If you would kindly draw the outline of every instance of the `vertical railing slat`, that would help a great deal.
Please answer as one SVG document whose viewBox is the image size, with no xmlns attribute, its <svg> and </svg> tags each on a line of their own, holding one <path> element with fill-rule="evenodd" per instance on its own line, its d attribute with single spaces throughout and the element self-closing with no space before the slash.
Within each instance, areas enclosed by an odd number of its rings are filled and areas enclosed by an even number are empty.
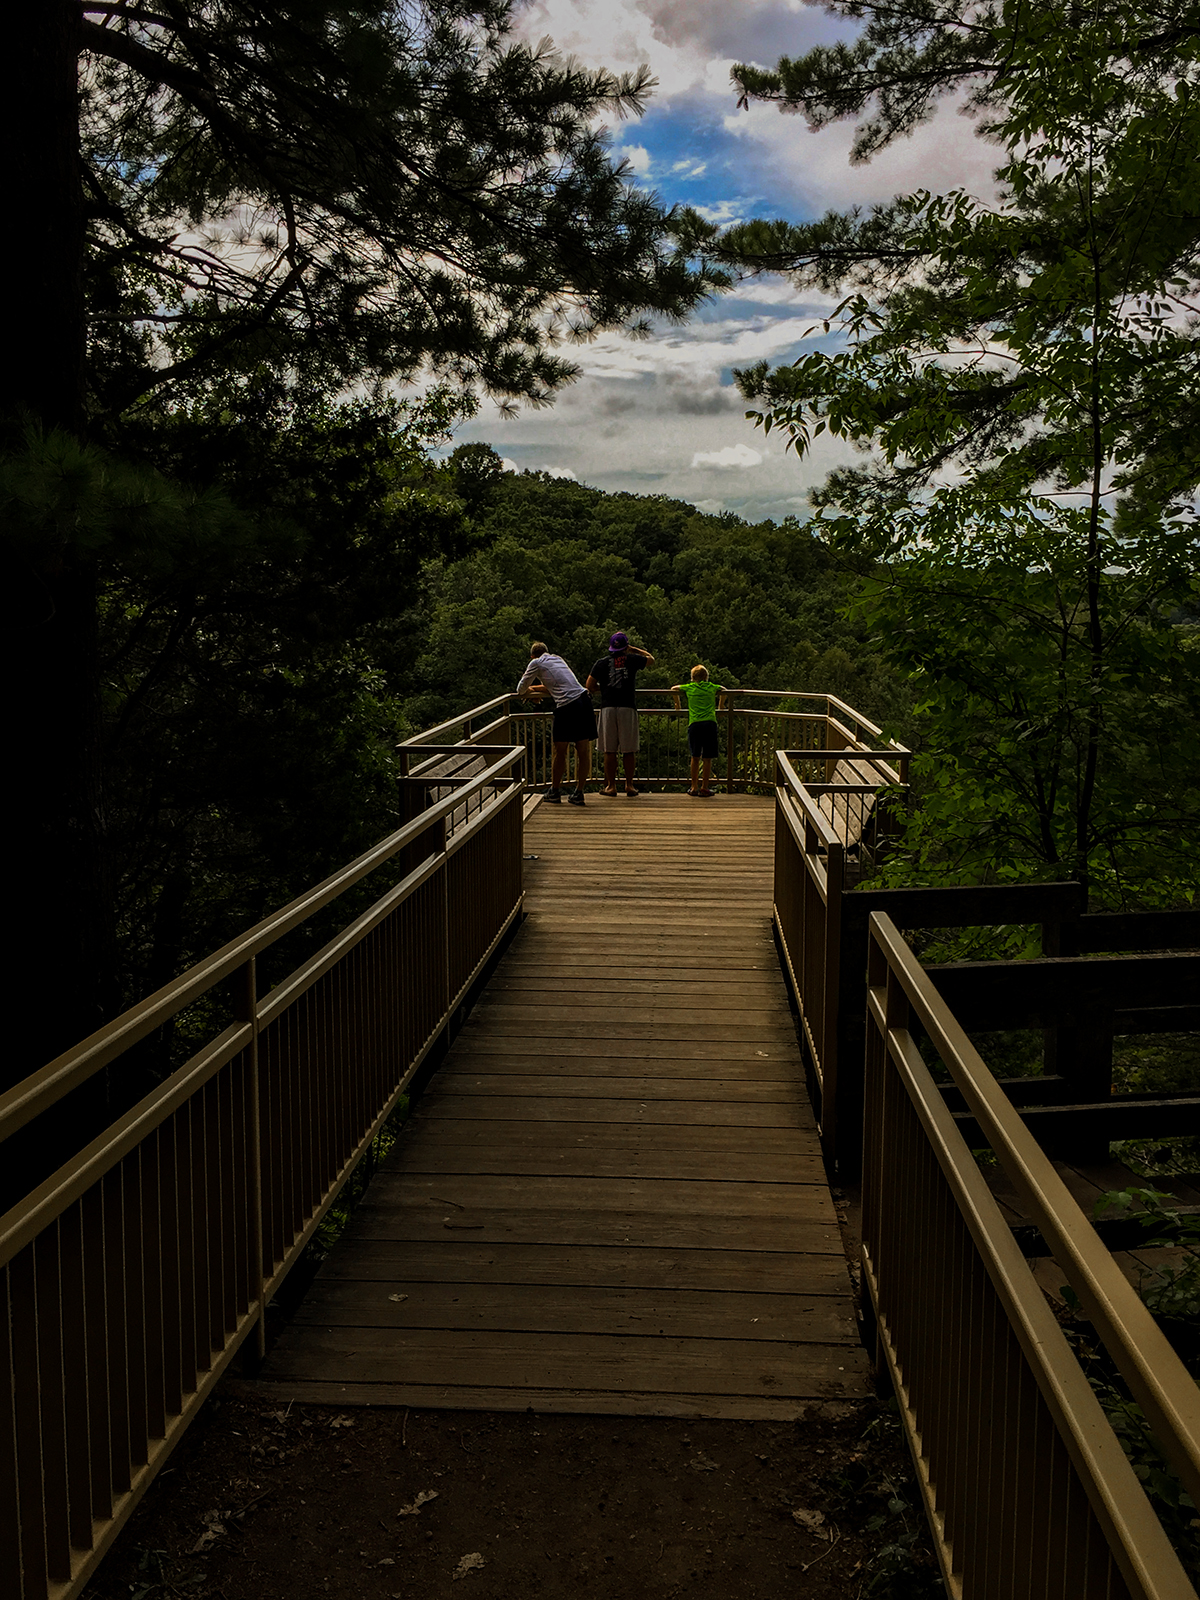
<svg viewBox="0 0 1200 1600">
<path fill-rule="evenodd" d="M 37 1318 L 37 1288 L 33 1245 L 19 1252 L 9 1264 L 11 1357 L 18 1470 L 18 1533 L 24 1597 L 36 1600 L 45 1592 L 49 1578 L 46 1543 L 45 1482 L 42 1467 L 42 1434 L 39 1401 L 40 1381 Z"/>
<path fill-rule="evenodd" d="M 67 1424 L 66 1459 L 69 1537 L 72 1546 L 82 1551 L 92 1548 L 93 1513 L 91 1471 L 90 1409 L 88 1386 L 87 1317 L 82 1202 L 69 1208 L 60 1219 L 59 1233 L 62 1310 L 64 1407 Z"/>
<path fill-rule="evenodd" d="M 22 1509 L 18 1468 L 18 1423 L 16 1407 L 16 1370 L 13 1363 L 12 1326 L 14 1285 L 11 1266 L 0 1267 L 0 1592 L 22 1600 L 29 1594 L 23 1580 L 21 1513 Z"/>
</svg>

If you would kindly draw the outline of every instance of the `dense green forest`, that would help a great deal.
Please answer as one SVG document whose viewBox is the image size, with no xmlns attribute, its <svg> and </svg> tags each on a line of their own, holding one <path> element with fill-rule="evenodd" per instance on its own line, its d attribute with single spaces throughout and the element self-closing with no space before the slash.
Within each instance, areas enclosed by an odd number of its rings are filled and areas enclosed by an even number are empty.
<svg viewBox="0 0 1200 1600">
<path fill-rule="evenodd" d="M 20 12 L 14 45 L 30 65 L 7 106 L 18 208 L 47 247 L 4 261 L 14 326 L 0 407 L 0 515 L 14 624 L 4 632 L 16 783 L 6 791 L 12 870 L 16 1077 L 385 830 L 394 819 L 395 738 L 512 685 L 535 633 L 583 670 L 618 624 L 652 648 L 664 683 L 701 657 L 728 683 L 833 690 L 914 744 L 919 756 L 910 825 L 887 870 L 896 882 L 1080 878 L 1097 906 L 1189 905 L 1196 893 L 1198 684 L 1196 317 L 1200 47 L 1186 7 L 1120 7 L 958 10 L 846 4 L 857 40 L 732 74 L 742 99 L 777 103 L 818 125 L 857 115 L 857 160 L 917 128 L 944 95 L 963 94 L 997 153 L 996 197 L 918 192 L 800 224 L 762 218 L 722 229 L 632 183 L 601 125 L 645 107 L 649 70 L 615 75 L 515 41 L 510 0 L 287 4 L 232 0 L 164 11 L 136 1 L 91 13 L 57 0 Z M 812 520 L 753 526 L 678 503 L 501 471 L 495 451 L 453 440 L 480 397 L 542 406 L 577 374 L 570 341 L 682 318 L 741 276 L 759 272 L 829 297 L 827 334 L 793 362 L 735 374 L 753 419 L 802 457 L 825 432 L 861 452 L 812 491 Z"/>
<path fill-rule="evenodd" d="M 210 473 L 218 456 L 226 493 L 271 502 L 272 522 L 234 556 L 160 572 L 114 567 L 104 589 L 101 636 L 105 678 L 105 745 L 121 925 L 123 988 L 134 999 L 394 826 L 397 739 L 514 686 L 534 637 L 548 638 L 583 675 L 615 628 L 624 627 L 657 656 L 645 685 L 670 685 L 700 658 L 728 684 L 835 692 L 874 718 L 906 726 L 911 692 L 847 608 L 863 573 L 794 520 L 754 525 L 662 498 L 615 495 L 542 474 L 505 474 L 494 451 L 470 444 L 439 461 L 422 445 L 438 418 L 362 406 L 314 412 L 280 403 L 268 428 L 260 398 L 253 420 L 176 419 L 165 445 L 175 479 Z"/>
<path fill-rule="evenodd" d="M 104 591 L 105 743 L 120 908 L 123 988 L 131 1000 L 387 832 L 396 819 L 396 740 L 514 686 L 534 637 L 546 638 L 583 674 L 618 626 L 657 656 L 644 686 L 668 686 L 700 659 L 726 684 L 836 693 L 919 751 L 910 828 L 888 870 L 892 882 L 996 881 L 1069 875 L 1054 840 L 1072 816 L 1072 696 L 1055 648 L 1070 571 L 1030 574 L 1012 554 L 992 548 L 970 568 L 937 552 L 885 562 L 845 551 L 821 521 L 750 524 L 663 498 L 609 493 L 541 473 L 503 473 L 497 453 L 479 444 L 435 454 L 448 422 L 435 405 L 416 415 L 385 407 L 311 408 L 257 398 L 250 418 L 191 416 L 151 441 L 176 478 L 211 474 L 219 456 L 225 493 L 274 508 L 256 543 L 199 570 L 113 571 Z M 1200 725 L 1199 633 L 1193 612 L 1139 603 L 1134 593 L 1100 771 L 1094 903 L 1126 906 L 1187 904 L 1195 889 L 1195 858 L 1186 839 L 1199 807 L 1191 744 Z M 1062 770 L 1060 794 L 1049 797 L 1037 782 L 1051 760 Z M 1051 729 L 1040 739 L 1027 721 L 1038 713 Z"/>
</svg>

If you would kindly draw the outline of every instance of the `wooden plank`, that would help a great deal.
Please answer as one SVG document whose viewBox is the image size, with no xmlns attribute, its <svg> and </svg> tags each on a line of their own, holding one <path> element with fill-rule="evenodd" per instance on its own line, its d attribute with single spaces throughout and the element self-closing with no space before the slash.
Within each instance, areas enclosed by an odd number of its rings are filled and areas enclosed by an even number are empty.
<svg viewBox="0 0 1200 1600">
<path fill-rule="evenodd" d="M 501 967 L 479 1003 L 481 1018 L 490 1005 L 522 1002 L 539 995 L 567 1006 L 590 1001 L 611 988 L 605 975 L 593 966 L 587 976 L 572 980 L 569 986 L 541 965 L 524 972 L 510 966 Z M 705 973 L 700 988 L 717 1014 L 743 1000 L 768 1007 L 778 1002 L 790 1015 L 781 978 L 765 966 L 759 969 L 727 974 Z M 658 976 L 652 971 L 635 971 L 621 980 L 622 995 L 627 1003 L 652 1005 L 659 1010 L 696 1009 L 696 993 L 679 983 L 676 976 Z"/>
<path fill-rule="evenodd" d="M 293 1378 L 276 1383 L 282 1401 L 340 1407 L 380 1407 L 498 1412 L 515 1411 L 554 1415 L 605 1415 L 754 1420 L 784 1423 L 804 1418 L 813 1402 L 806 1398 L 771 1399 L 759 1396 L 663 1395 L 640 1392 L 635 1394 L 567 1389 L 493 1389 L 470 1385 L 340 1382 L 335 1378 L 325 1383 Z M 273 1374 L 263 1376 L 273 1382 Z"/>
<path fill-rule="evenodd" d="M 708 994 L 697 1018 L 696 994 L 667 992 L 659 995 L 632 996 L 623 992 L 616 1000 L 603 982 L 590 989 L 578 990 L 566 995 L 551 984 L 532 995 L 523 993 L 498 993 L 478 1004 L 469 1026 L 505 1029 L 506 1025 L 525 1024 L 531 1021 L 560 1023 L 578 1021 L 580 1003 L 592 1005 L 605 998 L 624 1024 L 677 1026 L 691 1017 L 694 1030 L 711 1033 L 715 1026 L 742 1026 L 748 1017 L 785 1035 L 794 1035 L 793 1016 L 783 997 L 782 986 L 760 998 L 740 1002 L 736 991 L 717 997 Z"/>
<path fill-rule="evenodd" d="M 844 1262 L 840 1233 L 834 1223 L 808 1218 L 741 1215 L 717 1217 L 613 1209 L 587 1210 L 573 1205 L 560 1210 L 544 1207 L 489 1212 L 480 1207 L 468 1213 L 452 1213 L 432 1207 L 395 1207 L 389 1209 L 361 1207 L 353 1236 L 356 1240 L 431 1241 L 467 1231 L 484 1243 L 506 1242 L 543 1245 L 630 1245 L 654 1248 L 730 1249 L 833 1255 Z"/>
<path fill-rule="evenodd" d="M 359 1382 L 411 1382 L 415 1370 L 430 1384 L 466 1384 L 507 1389 L 580 1388 L 628 1394 L 641 1390 L 733 1396 L 770 1394 L 817 1399 L 862 1395 L 866 1353 L 841 1345 L 762 1343 L 751 1340 L 698 1340 L 620 1335 L 536 1335 L 496 1331 L 447 1334 L 385 1329 L 285 1329 L 272 1352 L 272 1375 L 277 1381 L 293 1375 L 308 1377 L 314 1364 L 339 1371 Z"/>
<path fill-rule="evenodd" d="M 544 1080 L 576 1079 L 591 1084 L 589 1094 L 602 1093 L 609 1082 L 618 1091 L 646 1096 L 632 1086 L 649 1078 L 663 1084 L 666 1097 L 678 1098 L 677 1090 L 665 1088 L 668 1083 L 691 1080 L 704 1085 L 708 1096 L 719 1086 L 737 1094 L 739 1084 L 796 1086 L 795 1064 L 780 1050 L 756 1060 L 710 1062 L 653 1055 L 597 1058 L 538 1053 L 479 1052 L 448 1061 L 438 1079 L 438 1089 L 456 1093 L 466 1092 L 476 1080 L 492 1079 L 492 1091 L 485 1086 L 484 1092 L 529 1092 L 510 1081 L 514 1078 L 527 1077 Z"/>
<path fill-rule="evenodd" d="M 866 1357 L 858 1345 L 846 1266 L 771 930 L 774 807 L 767 799 L 714 809 L 666 798 L 626 809 L 590 801 L 583 816 L 540 806 L 527 824 L 526 919 L 473 1016 L 458 1036 L 298 1317 L 269 1356 L 263 1377 L 283 1394 L 340 1404 L 393 1404 L 685 1416 L 794 1417 L 813 1399 L 865 1393 Z"/>
<path fill-rule="evenodd" d="M 402 1133 L 402 1143 L 395 1156 L 397 1166 L 409 1170 L 419 1151 L 435 1149 L 442 1143 L 475 1144 L 493 1160 L 500 1160 L 507 1151 L 517 1160 L 526 1151 L 585 1156 L 610 1152 L 650 1160 L 657 1154 L 667 1160 L 681 1154 L 716 1161 L 727 1154 L 784 1156 L 796 1151 L 806 1160 L 821 1147 L 814 1127 L 806 1130 L 739 1127 L 735 1125 L 695 1126 L 645 1125 L 630 1123 L 613 1126 L 604 1124 L 533 1122 L 506 1128 L 501 1144 L 491 1121 L 441 1117 L 426 1118 L 419 1109 Z"/>
<path fill-rule="evenodd" d="M 1046 884 L 970 886 L 880 890 L 856 890 L 842 898 L 843 929 L 865 932 L 871 912 L 885 911 L 900 928 L 921 928 L 1033 923 L 1059 921 L 1078 916 L 1084 909 L 1087 897 L 1080 885 L 1072 882 Z"/>
<path fill-rule="evenodd" d="M 1084 961 L 1071 957 L 1006 962 L 964 962 L 926 967 L 928 975 L 960 1023 L 968 1029 L 1015 1028 L 1048 1025 L 1082 1009 L 1109 1012 L 1143 1007 L 1166 1006 L 1191 1000 L 1200 984 L 1200 955 L 1155 954 L 1103 957 Z"/>
<path fill-rule="evenodd" d="M 591 1333 L 625 1333 L 705 1339 L 785 1340 L 792 1343 L 857 1343 L 857 1325 L 846 1300 L 826 1295 L 662 1289 L 658 1290 L 575 1285 L 435 1283 L 407 1280 L 342 1283 L 325 1280 L 314 1284 L 296 1314 L 296 1323 L 348 1327 Z"/>
<path fill-rule="evenodd" d="M 447 1234 L 443 1240 L 406 1242 L 400 1252 L 391 1241 L 347 1238 L 322 1267 L 321 1280 L 464 1282 L 481 1284 L 538 1283 L 545 1285 L 743 1292 L 817 1293 L 848 1298 L 845 1258 L 826 1252 L 798 1253 L 654 1246 L 534 1245 L 518 1242 L 483 1242 L 466 1235 Z"/>
<path fill-rule="evenodd" d="M 567 1174 L 618 1177 L 702 1178 L 720 1182 L 825 1182 L 816 1138 L 806 1155 L 799 1158 L 793 1148 L 777 1155 L 760 1150 L 717 1152 L 709 1150 L 684 1152 L 563 1149 L 554 1143 L 515 1151 L 511 1147 L 493 1153 L 494 1141 L 467 1143 L 436 1142 L 428 1138 L 415 1145 L 405 1158 L 406 1170 L 415 1173 L 443 1173 Z"/>
<path fill-rule="evenodd" d="M 632 1102 L 626 1099 L 602 1098 L 520 1097 L 440 1096 L 435 1088 L 422 1103 L 438 1116 L 457 1115 L 479 1120 L 502 1121 L 510 1120 L 563 1123 L 652 1124 L 808 1129 L 813 1125 L 809 1106 L 782 1102 L 754 1103 L 713 1100 Z"/>
<path fill-rule="evenodd" d="M 517 968 L 525 956 L 552 960 L 556 972 L 567 974 L 576 966 L 586 975 L 595 974 L 602 960 L 605 973 L 628 967 L 635 971 L 650 958 L 677 969 L 695 983 L 707 971 L 721 972 L 729 965 L 770 969 L 774 960 L 774 943 L 767 920 L 759 931 L 743 931 L 735 938 L 722 933 L 664 934 L 660 931 L 625 927 L 617 948 L 601 952 L 593 946 L 564 945 L 561 930 L 531 916 L 506 960 Z"/>
<path fill-rule="evenodd" d="M 656 983 L 682 996 L 696 998 L 698 973 L 714 968 L 722 975 L 706 992 L 716 994 L 721 984 L 728 986 L 744 974 L 748 982 L 756 984 L 772 974 L 775 955 L 774 946 L 765 941 L 759 948 L 731 953 L 705 952 L 704 965 L 697 965 L 693 954 L 691 967 L 685 967 L 680 953 L 675 950 L 630 950 L 605 963 L 602 973 L 596 960 L 589 960 L 585 955 L 562 951 L 561 943 L 552 942 L 543 950 L 525 947 L 508 958 L 503 972 L 506 978 L 544 978 L 552 970 L 564 991 L 602 979 L 608 991 L 640 983 Z"/>
<path fill-rule="evenodd" d="M 594 1016 L 587 1020 L 602 1034 L 605 1047 L 619 1041 L 694 1044 L 699 1034 L 705 1041 L 729 1043 L 763 1041 L 787 1046 L 796 1036 L 788 1011 L 768 1021 L 753 1007 L 741 1013 L 702 1013 L 700 1017 L 685 1012 L 651 1013 L 640 1018 L 629 1018 L 620 997 L 610 995 L 593 1000 Z M 461 1054 L 484 1046 L 487 1041 L 515 1036 L 524 1039 L 559 1038 L 566 1029 L 579 1027 L 579 1011 L 573 1007 L 547 1008 L 552 1014 L 539 1014 L 536 1007 L 516 1007 L 467 1023 L 455 1044 Z"/>
<path fill-rule="evenodd" d="M 1060 1106 L 1031 1106 L 1018 1108 L 1021 1120 L 1046 1149 L 1065 1148 L 1082 1140 L 1096 1140 L 1102 1145 L 1116 1139 L 1161 1137 L 1200 1134 L 1200 1096 L 1182 1094 L 1174 1097 L 1150 1098 L 1116 1096 L 1109 1100 Z M 955 1113 L 955 1122 L 973 1149 L 987 1144 L 976 1121 L 968 1113 Z"/>
<path fill-rule="evenodd" d="M 689 901 L 658 902 L 644 909 L 615 907 L 596 910 L 573 910 L 565 900 L 540 909 L 536 904 L 530 909 L 530 920 L 540 931 L 577 938 L 587 935 L 608 937 L 656 931 L 664 921 L 673 922 L 690 915 L 699 915 L 721 925 L 717 935 L 698 934 L 689 940 L 681 936 L 673 947 L 698 968 L 697 956 L 703 951 L 703 960 L 713 959 L 710 952 L 724 948 L 733 953 L 742 948 L 740 940 L 733 937 L 743 930 L 758 937 L 763 944 L 770 944 L 769 915 L 766 911 L 742 914 L 735 908 L 729 910 L 715 903 L 711 908 L 698 907 Z"/>
<path fill-rule="evenodd" d="M 823 1184 L 731 1184 L 713 1181 L 549 1175 L 543 1177 L 464 1175 L 447 1184 L 437 1177 L 416 1174 L 400 1169 L 387 1169 L 379 1174 L 356 1214 L 367 1218 L 374 1209 L 419 1207 L 437 1213 L 442 1220 L 508 1209 L 566 1211 L 572 1206 L 592 1212 L 637 1210 L 646 1214 L 712 1216 L 740 1229 L 751 1218 L 817 1219 L 831 1224 L 835 1219 L 831 1197 Z"/>
<path fill-rule="evenodd" d="M 745 1076 L 739 1076 L 723 1067 L 704 1079 L 695 1077 L 694 1063 L 685 1063 L 689 1075 L 673 1078 L 662 1072 L 649 1077 L 632 1071 L 644 1065 L 644 1060 L 628 1060 L 624 1065 L 629 1075 L 616 1078 L 609 1072 L 571 1073 L 571 1061 L 564 1062 L 562 1073 L 540 1073 L 532 1070 L 490 1073 L 481 1069 L 487 1062 L 511 1059 L 501 1055 L 474 1057 L 475 1066 L 439 1077 L 436 1094 L 458 1097 L 527 1096 L 539 1097 L 549 1091 L 558 1097 L 591 1099 L 611 1085 L 640 1106 L 652 1101 L 665 1102 L 708 1100 L 725 1090 L 743 1103 L 797 1103 L 790 1074 L 760 1077 L 749 1067 Z"/>
<path fill-rule="evenodd" d="M 729 1040 L 698 1038 L 656 1040 L 652 1038 L 633 1039 L 605 1038 L 602 1045 L 588 1038 L 575 1038 L 560 1032 L 548 1036 L 544 1052 L 557 1058 L 593 1061 L 641 1061 L 676 1060 L 683 1055 L 708 1076 L 714 1075 L 714 1069 L 707 1064 L 743 1061 L 770 1060 L 773 1055 L 795 1061 L 795 1039 L 764 1038 L 761 1042 L 753 1037 L 743 1045 Z M 540 1056 L 542 1052 L 528 1036 L 488 1032 L 473 1040 L 469 1053 L 472 1059 L 481 1060 L 503 1055 Z M 465 1047 L 458 1054 L 465 1057 L 468 1053 Z M 800 1076 L 798 1068 L 792 1075 L 794 1080 Z"/>
</svg>

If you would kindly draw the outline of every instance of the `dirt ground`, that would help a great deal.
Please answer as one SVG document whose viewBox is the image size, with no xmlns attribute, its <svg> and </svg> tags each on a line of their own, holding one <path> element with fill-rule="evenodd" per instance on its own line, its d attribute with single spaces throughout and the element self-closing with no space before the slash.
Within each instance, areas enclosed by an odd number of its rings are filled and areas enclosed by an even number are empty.
<svg viewBox="0 0 1200 1600">
<path fill-rule="evenodd" d="M 894 1409 L 879 1403 L 818 1405 L 799 1423 L 773 1423 L 518 1414 L 282 1407 L 235 1383 L 209 1402 L 86 1590 L 86 1600 L 342 1600 L 485 1600 L 586 1595 L 616 1600 L 689 1595 L 720 1600 L 894 1600 L 942 1593 Z"/>
</svg>

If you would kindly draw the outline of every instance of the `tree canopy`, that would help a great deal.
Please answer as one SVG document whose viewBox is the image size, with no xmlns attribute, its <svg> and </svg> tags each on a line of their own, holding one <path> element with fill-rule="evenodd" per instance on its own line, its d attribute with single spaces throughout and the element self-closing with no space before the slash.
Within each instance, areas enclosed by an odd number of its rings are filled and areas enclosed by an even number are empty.
<svg viewBox="0 0 1200 1600">
<path fill-rule="evenodd" d="M 338 596 L 326 615 L 350 616 L 364 555 L 317 508 L 347 491 L 347 441 L 364 422 L 340 411 L 307 430 L 315 454 L 283 483 L 271 479 L 310 421 L 352 395 L 374 407 L 365 454 L 381 453 L 387 386 L 433 375 L 457 391 L 460 415 L 483 389 L 504 402 L 545 403 L 576 371 L 565 347 L 604 328 L 641 329 L 646 313 L 679 318 L 726 279 L 723 267 L 688 262 L 686 223 L 635 186 L 611 155 L 599 118 L 640 112 L 652 85 L 648 75 L 586 71 L 545 44 L 532 49 L 511 37 L 512 0 L 112 0 L 49 0 L 17 11 L 7 38 L 19 63 L 0 111 L 12 158 L 10 202 L 32 242 L 0 264 L 10 334 L 0 391 L 5 566 L 14 617 L 5 637 L 11 752 L 23 781 L 8 794 L 8 835 L 23 842 L 11 903 L 25 935 L 12 983 L 26 999 L 13 1061 L 18 1075 L 92 1029 L 116 1003 L 115 894 L 101 748 L 104 703 L 98 609 L 101 591 L 157 575 L 158 597 L 137 600 L 139 649 L 159 634 L 199 637 L 206 606 L 229 615 L 218 584 L 255 589 L 263 555 L 285 522 L 325 548 L 323 576 Z M 431 536 L 457 539 L 462 521 L 397 498 L 386 511 L 400 582 L 411 582 Z M 306 544 L 306 569 L 281 585 L 297 604 L 322 564 Z"/>
<path fill-rule="evenodd" d="M 97 405 L 117 412 L 145 394 L 269 360 L 334 385 L 384 378 L 409 381 L 428 368 L 503 396 L 541 403 L 575 372 L 560 343 L 637 321 L 645 311 L 681 316 L 719 280 L 712 270 L 694 270 L 670 247 L 670 216 L 611 159 L 596 116 L 638 114 L 652 85 L 648 73 L 587 72 L 545 43 L 534 49 L 509 37 L 511 0 L 324 0 L 89 3 L 84 0 L 82 125 L 92 330 L 104 359 L 93 363 Z"/>
<path fill-rule="evenodd" d="M 918 192 L 879 206 L 796 225 L 763 219 L 709 237 L 715 256 L 746 271 L 784 271 L 799 288 L 841 294 L 816 349 L 782 368 L 762 364 L 737 376 L 757 422 L 803 454 L 826 432 L 863 450 L 864 464 L 835 470 L 813 497 L 833 536 L 890 559 L 891 581 L 875 612 L 894 651 L 932 690 L 926 702 L 943 755 L 962 741 L 964 695 L 982 716 L 980 661 L 1017 679 L 1036 675 L 1034 637 L 1055 640 L 1060 665 L 1041 690 L 991 697 L 994 726 L 1048 759 L 1057 779 L 1020 781 L 1028 865 L 1094 878 L 1097 853 L 1111 852 L 1113 816 L 1126 815 L 1126 838 L 1175 827 L 1188 786 L 1180 772 L 1122 762 L 1118 686 L 1145 669 L 1145 705 L 1163 708 L 1197 664 L 1180 625 L 1195 604 L 1197 531 L 1193 500 L 1200 474 L 1196 403 L 1200 276 L 1200 190 L 1193 154 L 1200 136 L 1200 32 L 1194 7 L 875 6 L 856 3 L 833 7 L 867 23 L 856 42 L 821 48 L 768 72 L 735 68 L 743 94 L 805 111 L 817 127 L 839 116 L 862 115 L 854 151 L 863 160 L 928 117 L 942 95 L 960 92 L 999 152 L 995 197 Z M 965 649 L 983 592 L 1008 619 L 982 654 Z M 1137 784 L 1169 787 L 1171 803 L 1140 807 Z M 989 755 L 978 749 L 964 771 L 983 790 Z M 1170 693 L 1149 666 L 1172 649 L 1185 651 L 1166 672 Z M 1114 862 L 1115 881 L 1125 884 L 1129 863 Z M 1006 830 L 984 830 L 989 849 Z"/>
</svg>

